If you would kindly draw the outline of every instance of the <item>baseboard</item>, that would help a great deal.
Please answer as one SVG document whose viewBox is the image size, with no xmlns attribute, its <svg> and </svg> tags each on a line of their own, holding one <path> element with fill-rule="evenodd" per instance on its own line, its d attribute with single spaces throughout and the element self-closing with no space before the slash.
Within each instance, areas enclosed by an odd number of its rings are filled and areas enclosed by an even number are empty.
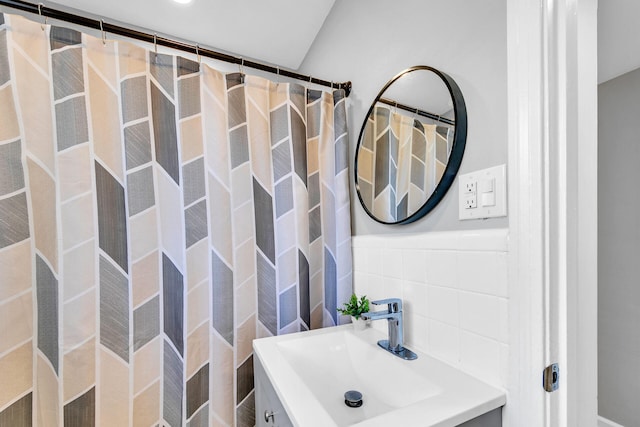
<svg viewBox="0 0 640 427">
<path fill-rule="evenodd" d="M 598 419 L 598 427 L 625 427 L 621 425 L 607 419 L 601 416 L 599 416 Z"/>
</svg>

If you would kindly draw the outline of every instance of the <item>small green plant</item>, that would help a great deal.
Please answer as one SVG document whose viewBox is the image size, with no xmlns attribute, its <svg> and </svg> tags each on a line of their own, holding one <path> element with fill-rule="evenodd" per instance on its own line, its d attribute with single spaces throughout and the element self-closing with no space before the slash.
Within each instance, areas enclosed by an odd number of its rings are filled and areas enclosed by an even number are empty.
<svg viewBox="0 0 640 427">
<path fill-rule="evenodd" d="M 359 300 L 354 292 L 348 302 L 344 303 L 343 308 L 338 308 L 338 310 L 341 314 L 355 317 L 356 319 L 360 318 L 360 315 L 369 311 L 369 301 L 364 294 Z"/>
</svg>

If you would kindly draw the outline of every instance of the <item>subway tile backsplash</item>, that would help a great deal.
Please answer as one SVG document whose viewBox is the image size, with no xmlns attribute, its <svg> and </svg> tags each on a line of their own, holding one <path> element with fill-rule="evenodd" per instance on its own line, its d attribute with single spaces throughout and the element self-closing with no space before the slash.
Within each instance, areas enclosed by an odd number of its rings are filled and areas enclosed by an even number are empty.
<svg viewBox="0 0 640 427">
<path fill-rule="evenodd" d="M 508 229 L 461 231 L 412 234 L 354 236 L 352 242 L 354 261 L 354 288 L 357 295 L 366 294 L 371 300 L 392 297 L 402 297 L 405 313 L 405 340 L 407 345 L 440 359 L 495 385 L 506 387 L 506 378 L 508 354 L 508 283 L 507 279 Z M 373 322 L 373 327 L 386 331 L 385 322 Z"/>
</svg>

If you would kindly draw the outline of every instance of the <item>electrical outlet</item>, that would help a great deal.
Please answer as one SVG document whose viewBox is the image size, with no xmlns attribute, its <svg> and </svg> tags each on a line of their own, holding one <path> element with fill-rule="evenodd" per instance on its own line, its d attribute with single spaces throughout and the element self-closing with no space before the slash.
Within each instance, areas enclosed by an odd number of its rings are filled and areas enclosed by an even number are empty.
<svg viewBox="0 0 640 427">
<path fill-rule="evenodd" d="M 477 181 L 467 181 L 464 185 L 464 190 L 463 188 L 464 196 L 464 209 L 473 209 L 477 208 Z"/>
<path fill-rule="evenodd" d="M 475 193 L 471 193 L 473 194 L 467 194 L 465 198 L 465 209 L 472 209 L 477 208 L 477 197 Z"/>
<path fill-rule="evenodd" d="M 465 191 L 468 195 L 469 194 L 471 193 L 476 194 L 477 190 L 476 189 L 476 181 L 465 182 Z"/>
</svg>

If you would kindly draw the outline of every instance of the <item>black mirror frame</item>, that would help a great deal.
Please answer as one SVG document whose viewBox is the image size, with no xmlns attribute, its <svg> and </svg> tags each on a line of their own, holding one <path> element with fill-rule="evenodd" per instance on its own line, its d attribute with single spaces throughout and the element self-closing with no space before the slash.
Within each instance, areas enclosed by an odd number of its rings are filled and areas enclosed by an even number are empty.
<svg viewBox="0 0 640 427">
<path fill-rule="evenodd" d="M 356 147 L 354 170 L 354 179 L 356 191 L 361 205 L 370 218 L 380 223 L 390 225 L 409 224 L 427 215 L 443 198 L 452 185 L 461 165 L 466 143 L 467 131 L 467 116 L 466 105 L 461 90 L 453 79 L 448 75 L 430 66 L 419 65 L 407 69 L 399 73 L 386 83 L 372 103 L 364 119 Z M 376 218 L 363 202 L 358 182 L 358 156 L 368 118 L 372 113 L 376 104 L 381 98 L 384 93 L 393 83 L 406 74 L 419 70 L 425 70 L 433 72 L 441 78 L 447 86 L 453 102 L 455 126 L 452 150 L 446 167 L 442 177 L 433 192 L 424 204 L 417 211 L 406 218 L 395 222 L 386 222 Z"/>
</svg>

